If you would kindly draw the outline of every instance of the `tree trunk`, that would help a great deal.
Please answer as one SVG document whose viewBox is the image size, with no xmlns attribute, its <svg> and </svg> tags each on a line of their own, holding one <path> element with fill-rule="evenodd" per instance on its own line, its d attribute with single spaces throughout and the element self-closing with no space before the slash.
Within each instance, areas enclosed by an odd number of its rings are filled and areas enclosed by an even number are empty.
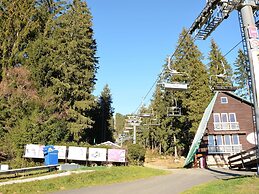
<svg viewBox="0 0 259 194">
<path fill-rule="evenodd" d="M 174 139 L 174 150 L 175 154 L 174 152 L 175 158 L 178 158 L 178 154 L 176 142 L 176 138 L 175 133 L 173 137 Z"/>
</svg>

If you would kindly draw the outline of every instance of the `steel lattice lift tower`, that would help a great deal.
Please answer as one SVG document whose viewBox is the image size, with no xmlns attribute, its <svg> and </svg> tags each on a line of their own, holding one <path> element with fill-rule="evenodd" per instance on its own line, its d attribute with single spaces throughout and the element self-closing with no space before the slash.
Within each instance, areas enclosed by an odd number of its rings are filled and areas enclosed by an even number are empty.
<svg viewBox="0 0 259 194">
<path fill-rule="evenodd" d="M 196 19 L 189 30 L 189 34 L 193 35 L 194 39 L 200 39 L 205 40 L 220 24 L 223 20 L 228 18 L 229 14 L 233 11 L 237 9 L 239 18 L 244 52 L 246 56 L 246 61 L 247 65 L 246 69 L 248 73 L 249 77 L 248 76 L 250 90 L 252 94 L 252 98 L 254 105 L 254 118 L 256 130 L 257 144 L 257 159 L 259 156 L 259 108 L 258 104 L 259 96 L 259 38 L 258 34 L 259 20 L 259 0 L 207 0 L 206 5 L 200 14 Z M 259 165 L 257 162 L 257 175 L 259 175 Z"/>
</svg>

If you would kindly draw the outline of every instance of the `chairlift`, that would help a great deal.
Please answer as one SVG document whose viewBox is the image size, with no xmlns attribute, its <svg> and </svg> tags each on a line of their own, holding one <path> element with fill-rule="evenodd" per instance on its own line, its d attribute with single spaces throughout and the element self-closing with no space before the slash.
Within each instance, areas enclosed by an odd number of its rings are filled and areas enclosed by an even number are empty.
<svg viewBox="0 0 259 194">
<path fill-rule="evenodd" d="M 153 109 L 152 109 L 151 113 L 148 113 L 140 114 L 140 118 L 141 117 L 145 118 L 146 123 L 142 124 L 144 125 L 153 126 L 159 126 L 160 124 L 160 120 L 156 117 L 158 116 L 154 114 Z"/>
<path fill-rule="evenodd" d="M 144 118 L 149 118 L 153 116 L 153 109 L 151 109 L 151 112 L 140 113 L 139 116 L 139 117 Z"/>
<path fill-rule="evenodd" d="M 155 118 L 151 118 L 150 121 L 149 125 L 152 126 L 160 126 L 160 121 L 156 116 Z"/>
<path fill-rule="evenodd" d="M 167 115 L 168 117 L 175 116 L 181 116 L 182 115 L 181 112 L 181 108 L 179 107 L 176 99 L 173 99 L 173 105 L 172 106 L 167 108 Z"/>
<path fill-rule="evenodd" d="M 188 88 L 188 84 L 185 82 L 173 82 L 167 83 L 169 82 L 163 82 L 162 85 L 165 89 L 170 90 L 186 90 Z M 169 56 L 167 63 L 167 67 L 169 70 L 172 76 L 186 76 L 184 77 L 189 76 L 186 73 L 182 72 L 178 72 L 177 70 L 173 69 L 170 67 L 171 63 L 170 57 Z"/>
<path fill-rule="evenodd" d="M 143 122 L 144 127 L 145 126 L 150 125 L 152 119 L 153 120 L 154 120 L 154 116 L 153 109 L 151 109 L 151 112 L 141 113 L 140 112 L 139 117 L 144 119 Z"/>
<path fill-rule="evenodd" d="M 129 124 L 131 126 L 139 126 L 141 122 L 141 118 L 137 116 L 133 115 L 135 116 L 126 116 L 128 117 L 126 121 L 128 125 Z"/>
<path fill-rule="evenodd" d="M 126 131 L 128 131 L 133 129 L 133 127 L 127 127 L 126 125 L 125 130 Z"/>
<path fill-rule="evenodd" d="M 232 80 L 232 77 L 228 75 L 227 74 L 226 70 L 225 69 L 224 63 L 222 62 L 221 61 L 224 71 L 224 72 L 217 75 L 211 75 L 210 78 L 210 84 L 211 90 L 216 91 L 234 91 L 238 88 L 233 86 L 232 81 L 230 85 L 226 85 L 226 83 L 228 80 Z M 215 79 L 217 80 L 215 85 L 213 88 L 211 86 L 213 77 L 217 78 Z M 217 82 L 219 79 L 220 81 L 221 82 Z"/>
</svg>

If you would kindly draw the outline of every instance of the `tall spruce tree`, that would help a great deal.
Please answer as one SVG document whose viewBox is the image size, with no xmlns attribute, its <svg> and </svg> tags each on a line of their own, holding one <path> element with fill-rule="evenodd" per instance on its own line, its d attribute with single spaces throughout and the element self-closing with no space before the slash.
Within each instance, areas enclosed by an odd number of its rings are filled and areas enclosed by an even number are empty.
<svg viewBox="0 0 259 194">
<path fill-rule="evenodd" d="M 70 139 L 76 142 L 84 141 L 86 140 L 81 138 L 84 136 L 85 130 L 91 128 L 93 123 L 90 116 L 91 109 L 95 103 L 92 93 L 96 79 L 95 76 L 97 70 L 96 43 L 93 38 L 92 21 L 91 22 L 92 17 L 85 1 L 75 0 L 72 3 L 65 7 L 67 10 L 63 10 L 62 14 L 57 14 L 54 12 L 53 17 L 48 20 L 45 30 L 42 36 L 35 41 L 27 51 L 28 53 L 28 62 L 32 70 L 34 78 L 42 95 L 46 95 L 50 92 L 53 104 L 56 108 L 56 113 L 61 117 L 66 119 L 67 126 L 70 131 Z"/>
<path fill-rule="evenodd" d="M 95 111 L 95 118 L 94 120 L 95 122 L 93 130 L 94 134 L 95 143 L 99 143 L 107 141 L 114 141 L 113 133 L 114 131 L 112 124 L 112 119 L 114 111 L 114 109 L 112 107 L 112 98 L 110 90 L 108 85 L 105 85 L 98 100 L 97 111 Z"/>
<path fill-rule="evenodd" d="M 246 70 L 247 63 L 246 62 L 246 58 L 242 50 L 240 50 L 242 49 L 238 50 L 238 55 L 236 60 L 234 64 L 235 67 L 234 72 L 234 76 L 235 84 L 236 84 L 238 89 L 235 92 L 236 94 L 245 99 L 250 100 L 249 90 L 248 79 L 248 74 Z"/>
<path fill-rule="evenodd" d="M 125 116 L 119 113 L 116 113 L 115 116 L 115 131 L 117 136 L 120 134 L 122 134 L 124 130 L 125 122 Z"/>
<path fill-rule="evenodd" d="M 153 101 L 152 99 L 151 105 L 153 112 L 153 114 L 150 119 L 150 129 L 151 135 L 150 133 L 151 139 L 151 145 L 152 149 L 158 149 L 160 153 L 165 152 L 167 149 L 167 129 L 165 120 L 166 114 L 166 105 L 164 102 L 164 93 L 159 85 L 157 85 L 155 92 L 153 96 Z"/>
<path fill-rule="evenodd" d="M 202 62 L 203 57 L 197 46 L 194 43 L 194 41 L 188 33 L 186 29 L 183 30 L 179 37 L 178 44 L 178 48 L 175 53 L 175 57 L 172 63 L 172 68 L 179 72 L 186 73 L 187 76 L 178 77 L 174 76 L 171 77 L 171 81 L 179 81 L 183 82 L 188 81 L 188 89 L 185 91 L 174 91 L 173 96 L 178 102 L 181 107 L 183 116 L 176 119 L 175 129 L 173 130 L 178 131 L 176 138 L 178 139 L 179 143 L 185 151 L 188 151 L 189 146 L 195 133 L 198 128 L 199 123 L 202 117 L 204 111 L 211 97 L 211 93 L 208 86 L 208 74 L 205 66 Z"/>
<path fill-rule="evenodd" d="M 208 60 L 209 58 L 209 65 L 210 87 L 213 89 L 218 86 L 230 86 L 233 84 L 231 79 L 232 77 L 232 71 L 231 67 L 221 52 L 215 41 L 212 38 L 211 43 L 211 51 L 210 49 Z"/>
<path fill-rule="evenodd" d="M 0 4 L 0 108 L 0 145 L 8 155 L 9 159 L 22 156 L 23 146 L 28 143 L 48 144 L 49 143 L 53 144 L 64 141 L 73 141 L 78 143 L 86 140 L 85 131 L 92 127 L 92 123 L 91 116 L 95 102 L 92 93 L 96 79 L 95 76 L 97 70 L 96 45 L 93 35 L 91 15 L 85 2 L 77 0 L 73 1 L 32 0 L 17 1 L 17 0 L 10 1 L 2 0 Z"/>
<path fill-rule="evenodd" d="M 0 1 L 0 81 L 5 74 L 4 71 L 11 67 L 19 66 L 23 65 L 21 61 L 24 57 L 24 51 L 28 46 L 28 44 L 36 39 L 44 27 L 44 18 L 47 13 L 42 11 L 40 6 L 37 7 L 36 0 L 22 0 L 24 1 L 16 0 L 11 0 L 13 1 L 5 0 Z"/>
<path fill-rule="evenodd" d="M 211 98 L 212 94 L 209 87 L 209 77 L 205 66 L 202 62 L 203 57 L 202 54 L 194 43 L 194 41 L 188 33 L 186 29 L 183 30 L 179 37 L 178 46 L 173 58 L 170 62 L 170 64 L 165 64 L 165 70 L 161 76 L 159 83 L 164 82 L 174 83 L 175 82 L 180 82 L 188 83 L 188 88 L 186 91 L 168 90 L 162 87 L 158 84 L 154 93 L 151 105 L 150 105 L 149 110 L 153 110 L 155 118 L 159 120 L 159 125 L 153 126 L 149 124 L 148 127 L 142 126 L 140 127 L 143 132 L 141 137 L 145 138 L 143 142 L 144 144 L 152 149 L 158 149 L 162 153 L 174 153 L 176 157 L 179 154 L 187 154 L 191 142 L 197 129 L 205 109 Z M 167 112 L 174 107 L 181 108 L 181 115 L 175 116 Z M 175 71 L 180 72 L 180 74 L 174 74 Z"/>
</svg>

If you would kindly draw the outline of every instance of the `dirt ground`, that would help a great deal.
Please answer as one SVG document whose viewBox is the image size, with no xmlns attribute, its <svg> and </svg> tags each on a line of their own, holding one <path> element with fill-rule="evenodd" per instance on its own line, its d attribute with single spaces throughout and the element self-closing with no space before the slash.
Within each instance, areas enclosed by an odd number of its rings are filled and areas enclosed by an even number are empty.
<svg viewBox="0 0 259 194">
<path fill-rule="evenodd" d="M 155 152 L 153 152 L 149 150 L 149 151 L 146 152 L 146 156 L 144 166 L 149 167 L 154 167 L 166 169 L 171 169 L 182 168 L 184 164 L 185 158 L 183 157 L 178 157 L 176 158 L 172 156 L 162 156 Z"/>
</svg>

